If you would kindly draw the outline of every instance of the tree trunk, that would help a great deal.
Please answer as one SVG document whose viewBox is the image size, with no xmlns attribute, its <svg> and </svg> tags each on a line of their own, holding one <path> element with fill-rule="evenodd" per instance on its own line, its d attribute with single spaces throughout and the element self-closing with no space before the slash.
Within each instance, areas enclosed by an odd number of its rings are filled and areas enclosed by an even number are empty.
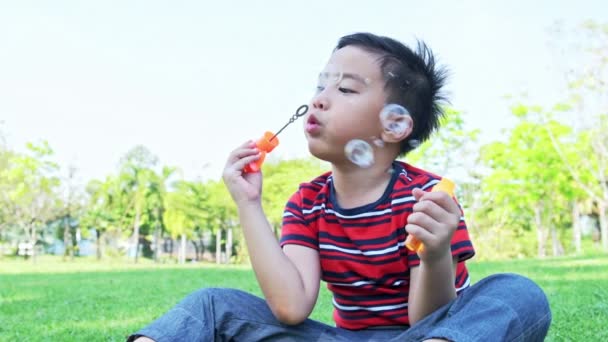
<svg viewBox="0 0 608 342">
<path fill-rule="evenodd" d="M 71 254 L 71 258 L 72 262 L 74 260 L 74 256 L 80 256 L 80 247 L 81 235 L 81 231 L 80 226 L 77 226 L 76 230 L 75 243 L 72 249 L 73 251 L 73 253 Z"/>
<path fill-rule="evenodd" d="M 204 261 L 205 246 L 203 238 L 203 235 L 199 235 L 200 253 L 200 261 Z"/>
<path fill-rule="evenodd" d="M 199 253 L 199 249 L 200 249 L 198 244 L 194 238 L 191 242 L 195 250 L 195 260 L 198 261 L 200 260 Z"/>
<path fill-rule="evenodd" d="M 97 238 L 96 241 L 96 254 L 97 260 L 101 260 L 102 253 L 101 252 L 101 232 L 97 229 L 95 229 Z"/>
<path fill-rule="evenodd" d="M 216 235 L 216 264 L 220 264 L 221 262 L 221 237 L 222 233 L 221 229 L 218 229 Z"/>
<path fill-rule="evenodd" d="M 556 229 L 554 225 L 551 229 L 552 244 L 552 248 L 553 256 L 560 256 L 564 254 L 564 249 L 559 237 L 557 229 Z"/>
<path fill-rule="evenodd" d="M 600 202 L 598 205 L 599 216 L 601 236 L 602 247 L 604 251 L 608 251 L 608 218 L 606 214 L 606 203 Z"/>
<path fill-rule="evenodd" d="M 69 215 L 67 215 L 67 216 L 64 220 L 64 226 L 63 239 L 65 251 L 64 249 L 64 255 L 63 259 L 65 260 L 69 256 L 72 261 L 73 259 L 73 245 L 69 222 Z"/>
<path fill-rule="evenodd" d="M 178 257 L 175 256 L 175 252 L 177 248 L 175 248 L 176 243 L 174 238 L 172 236 L 171 239 L 171 257 L 176 259 L 177 261 Z"/>
<path fill-rule="evenodd" d="M 160 225 L 157 220 L 156 226 L 155 224 L 154 239 L 154 259 L 155 263 L 159 263 L 160 255 Z"/>
<path fill-rule="evenodd" d="M 226 263 L 228 263 L 229 264 L 231 259 L 232 253 L 233 234 L 233 230 L 231 225 L 229 228 L 228 226 L 226 241 Z"/>
<path fill-rule="evenodd" d="M 546 237 L 545 230 L 543 226 L 542 217 L 542 210 L 540 206 L 535 207 L 535 223 L 537 232 L 538 248 L 538 257 L 544 258 L 546 255 Z"/>
<path fill-rule="evenodd" d="M 580 211 L 579 204 L 575 201 L 573 205 L 572 219 L 573 225 L 573 241 L 576 253 L 577 254 L 581 254 L 582 250 L 582 243 L 581 245 L 582 236 L 580 218 Z"/>
<path fill-rule="evenodd" d="M 140 210 L 138 207 L 136 210 L 136 214 L 134 226 L 133 239 L 133 244 L 135 248 L 135 258 L 134 260 L 136 264 L 138 262 L 139 242 L 139 229 L 140 215 Z"/>
<path fill-rule="evenodd" d="M 37 255 L 36 254 L 37 234 L 37 230 L 35 224 L 31 224 L 31 236 L 30 238 L 32 246 L 32 262 L 35 264 Z"/>
<path fill-rule="evenodd" d="M 186 256 L 186 242 L 187 242 L 185 234 L 181 234 L 181 239 L 180 248 L 179 259 L 178 263 L 181 264 L 185 264 Z"/>
</svg>

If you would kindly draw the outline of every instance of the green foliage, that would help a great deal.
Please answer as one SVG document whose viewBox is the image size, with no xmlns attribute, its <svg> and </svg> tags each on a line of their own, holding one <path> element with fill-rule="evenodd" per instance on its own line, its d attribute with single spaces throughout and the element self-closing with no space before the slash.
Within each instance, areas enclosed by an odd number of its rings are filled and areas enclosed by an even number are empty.
<svg viewBox="0 0 608 342">
<path fill-rule="evenodd" d="M 60 184 L 60 180 L 56 174 L 58 166 L 51 159 L 53 152 L 48 143 L 44 142 L 40 144 L 28 144 L 26 153 L 2 152 L 2 162 L 5 167 L 0 170 L 0 218 L 4 221 L 0 223 L 0 227 L 17 227 L 23 232 L 22 239 L 36 245 L 47 223 L 59 215 L 58 208 L 61 202 L 56 192 Z"/>
<path fill-rule="evenodd" d="M 444 175 L 451 170 L 462 168 L 467 168 L 467 162 L 471 162 L 470 158 L 476 154 L 475 147 L 479 134 L 479 130 L 470 130 L 466 129 L 462 113 L 452 108 L 444 108 L 445 114 L 441 121 L 439 130 L 429 139 L 409 154 L 405 158 L 409 164 L 418 166 L 436 173 Z"/>
<path fill-rule="evenodd" d="M 519 104 L 512 107 L 511 110 L 514 115 L 519 118 L 525 117 L 528 113 L 528 106 L 526 106 L 522 104 Z"/>
<path fill-rule="evenodd" d="M 487 205 L 484 210 L 475 213 L 479 222 L 486 226 L 487 232 L 497 239 L 497 243 L 505 238 L 511 238 L 505 241 L 528 241 L 532 239 L 518 239 L 531 230 L 538 234 L 537 245 L 539 253 L 543 254 L 550 227 L 557 227 L 561 230 L 569 228 L 566 223 L 571 212 L 570 206 L 575 200 L 574 184 L 572 178 L 564 166 L 562 158 L 556 151 L 549 135 L 549 131 L 558 139 L 563 139 L 571 135 L 571 129 L 554 121 L 543 123 L 535 123 L 526 116 L 520 116 L 521 121 L 512 131 L 507 142 L 495 142 L 482 147 L 481 160 L 490 171 L 482 181 L 482 196 Z M 514 253 L 530 256 L 536 253 L 535 249 L 521 250 L 522 243 L 497 247 L 494 243 L 493 248 L 507 249 L 507 253 Z M 531 109 L 519 104 L 517 114 L 534 112 L 537 108 Z M 511 231 L 506 237 L 503 231 L 498 234 L 497 230 L 507 229 Z"/>
</svg>

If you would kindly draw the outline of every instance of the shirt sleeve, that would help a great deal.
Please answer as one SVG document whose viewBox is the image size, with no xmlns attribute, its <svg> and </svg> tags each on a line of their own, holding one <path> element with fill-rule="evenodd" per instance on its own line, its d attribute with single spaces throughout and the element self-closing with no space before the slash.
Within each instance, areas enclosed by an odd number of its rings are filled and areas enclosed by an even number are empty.
<svg viewBox="0 0 608 342">
<path fill-rule="evenodd" d="M 313 223 L 306 219 L 305 211 L 301 189 L 292 195 L 285 206 L 283 217 L 280 241 L 280 246 L 282 247 L 288 244 L 294 244 L 312 248 L 318 251 L 318 235 Z"/>
</svg>

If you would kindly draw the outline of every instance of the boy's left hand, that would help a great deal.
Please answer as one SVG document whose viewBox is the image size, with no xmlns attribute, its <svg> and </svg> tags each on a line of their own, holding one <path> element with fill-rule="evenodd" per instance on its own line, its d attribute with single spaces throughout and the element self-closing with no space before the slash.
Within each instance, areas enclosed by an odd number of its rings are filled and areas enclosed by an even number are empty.
<svg viewBox="0 0 608 342">
<path fill-rule="evenodd" d="M 429 192 L 416 188 L 412 192 L 417 202 L 413 207 L 413 211 L 408 217 L 405 228 L 408 233 L 414 235 L 423 243 L 425 248 L 419 255 L 421 260 L 431 263 L 436 260 L 440 260 L 445 257 L 446 253 L 451 255 L 451 239 L 460 222 L 461 210 L 455 201 L 450 195 L 443 191 Z"/>
</svg>

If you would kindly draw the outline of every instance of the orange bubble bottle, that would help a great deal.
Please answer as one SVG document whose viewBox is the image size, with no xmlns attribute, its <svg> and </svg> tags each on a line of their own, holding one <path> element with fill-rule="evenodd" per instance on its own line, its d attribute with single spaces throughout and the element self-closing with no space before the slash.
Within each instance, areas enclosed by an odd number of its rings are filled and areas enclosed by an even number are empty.
<svg viewBox="0 0 608 342">
<path fill-rule="evenodd" d="M 270 153 L 273 149 L 279 145 L 279 141 L 277 137 L 272 132 L 266 131 L 263 136 L 256 141 L 256 146 L 262 154 L 259 159 L 246 165 L 243 171 L 246 173 L 252 173 L 259 172 L 264 161 L 267 153 Z"/>
</svg>

